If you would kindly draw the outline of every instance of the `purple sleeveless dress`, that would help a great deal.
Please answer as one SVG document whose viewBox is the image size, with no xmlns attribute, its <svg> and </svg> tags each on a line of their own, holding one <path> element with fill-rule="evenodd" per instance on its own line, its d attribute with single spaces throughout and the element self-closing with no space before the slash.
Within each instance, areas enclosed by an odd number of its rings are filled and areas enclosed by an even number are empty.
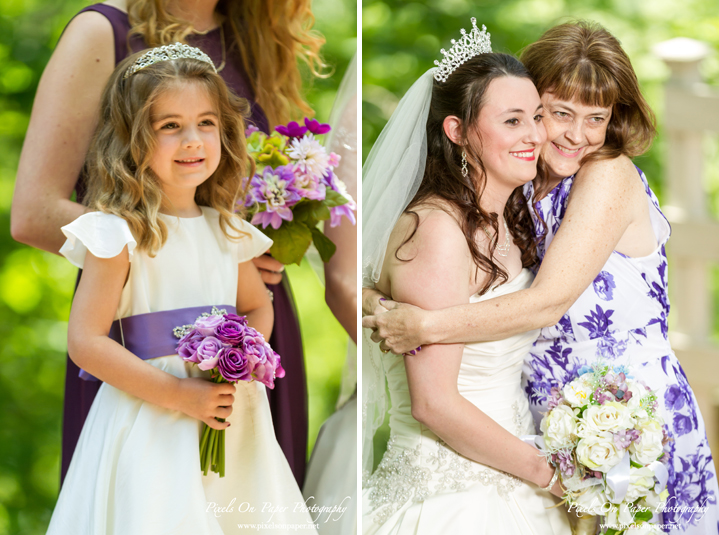
<svg viewBox="0 0 719 535">
<path fill-rule="evenodd" d="M 614 251 L 593 282 L 582 294 L 556 325 L 543 329 L 524 363 L 523 384 L 538 428 L 547 403 L 551 387 L 575 379 L 580 367 L 601 361 L 614 366 L 627 366 L 635 377 L 657 392 L 659 413 L 672 440 L 667 446 L 669 479 L 667 486 L 670 495 L 662 519 L 670 533 L 706 535 L 719 533 L 719 488 L 703 420 L 687 378 L 669 343 L 667 317 L 669 310 L 665 245 L 670 235 L 670 227 L 643 173 L 639 169 L 637 179 L 642 181 L 647 195 L 651 221 L 657 240 L 657 247 L 650 255 L 636 258 Z M 574 177 L 567 177 L 535 206 L 547 226 L 546 235 L 540 222 L 532 210 L 537 237 L 541 239 L 538 249 L 539 259 L 543 259 L 564 217 Z M 525 197 L 531 201 L 534 190 L 531 182 L 524 186 Z"/>
<path fill-rule="evenodd" d="M 288 460 L 300 489 L 304 480 L 307 450 L 308 418 L 306 380 L 300 330 L 287 276 L 285 275 L 281 284 L 268 286 L 274 294 L 274 329 L 269 343 L 281 356 L 286 376 L 276 382 L 274 390 L 267 390 L 276 437 Z M 85 381 L 79 378 L 79 369 L 68 357 L 66 374 L 63 428 L 61 483 L 64 479 L 84 423 L 101 382 Z M 251 103 L 251 115 L 248 121 L 264 132 L 269 132 L 268 121 L 263 111 L 256 102 L 237 47 L 232 45 L 233 35 L 230 28 L 225 27 L 226 63 L 220 74 L 231 89 L 238 95 Z M 127 14 L 113 7 L 102 4 L 96 4 L 85 8 L 79 12 L 96 11 L 106 17 L 112 25 L 115 41 L 115 60 L 116 64 L 129 55 L 128 44 L 129 23 Z M 222 62 L 222 46 L 221 33 L 219 28 L 202 35 L 190 36 L 188 43 L 205 51 L 218 67 Z M 129 42 L 133 53 L 147 47 L 139 36 L 134 36 Z M 78 201 L 82 199 L 85 189 L 82 175 L 76 186 Z"/>
</svg>

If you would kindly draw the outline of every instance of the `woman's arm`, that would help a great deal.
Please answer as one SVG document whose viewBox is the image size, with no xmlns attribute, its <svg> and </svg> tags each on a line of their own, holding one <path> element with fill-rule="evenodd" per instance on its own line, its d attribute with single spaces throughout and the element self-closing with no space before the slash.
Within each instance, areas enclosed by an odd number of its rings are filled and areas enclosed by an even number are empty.
<svg viewBox="0 0 719 535">
<path fill-rule="evenodd" d="M 84 162 L 98 118 L 101 93 L 114 68 L 114 39 L 111 25 L 105 17 L 95 12 L 85 12 L 74 18 L 67 27 L 41 77 L 19 163 L 11 213 L 11 233 L 15 240 L 57 254 L 65 239 L 60 228 L 86 212 L 84 207 L 70 200 Z"/>
<path fill-rule="evenodd" d="M 374 329 L 373 339 L 384 339 L 386 346 L 396 353 L 405 353 L 418 346 L 430 343 L 452 343 L 462 341 L 482 341 L 502 339 L 515 334 L 555 324 L 591 283 L 605 264 L 629 227 L 642 218 L 636 214 L 646 212 L 646 194 L 642 183 L 638 178 L 636 169 L 627 157 L 594 162 L 584 166 L 574 181 L 565 217 L 545 256 L 537 276 L 529 289 L 478 303 L 464 305 L 443 310 L 426 311 L 396 303 L 383 303 L 390 312 L 363 319 L 363 326 Z"/>
<path fill-rule="evenodd" d="M 405 357 L 413 417 L 427 426 L 454 449 L 466 457 L 542 486 L 547 485 L 554 472 L 536 450 L 507 431 L 465 398 L 458 393 L 457 382 L 463 351 L 463 344 L 427 346 L 417 357 Z M 466 302 L 470 293 L 469 282 L 473 267 L 464 236 L 451 216 L 440 212 L 433 212 L 421 223 L 413 239 L 402 250 L 411 261 L 399 263 L 393 255 L 389 261 L 389 267 L 392 297 L 432 310 Z M 558 496 L 561 492 L 557 484 L 555 490 Z"/>
<path fill-rule="evenodd" d="M 255 265 L 252 261 L 238 264 L 238 285 L 236 306 L 238 314 L 247 316 L 248 324 L 262 334 L 268 341 L 272 332 L 274 319 L 274 311 L 267 290 Z"/>
<path fill-rule="evenodd" d="M 120 255 L 107 259 L 98 258 L 88 252 L 85 259 L 83 274 L 73 301 L 68 330 L 68 352 L 73 361 L 80 367 L 101 380 L 125 392 L 162 407 L 183 412 L 215 429 L 225 429 L 230 423 L 220 422 L 214 418 L 226 418 L 231 414 L 235 386 L 227 383 L 216 384 L 202 378 L 191 378 L 181 379 L 163 371 L 140 359 L 108 336 L 129 269 L 129 258 L 126 246 Z"/>
</svg>

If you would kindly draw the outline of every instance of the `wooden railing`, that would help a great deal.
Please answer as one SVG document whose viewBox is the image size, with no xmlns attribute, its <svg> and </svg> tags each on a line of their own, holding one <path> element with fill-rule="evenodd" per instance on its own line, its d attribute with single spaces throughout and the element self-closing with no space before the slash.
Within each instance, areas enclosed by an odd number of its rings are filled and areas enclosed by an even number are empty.
<svg viewBox="0 0 719 535">
<path fill-rule="evenodd" d="M 671 74 L 665 86 L 665 105 L 663 122 L 666 135 L 665 190 L 663 209 L 672 226 L 672 236 L 668 243 L 671 312 L 670 319 L 670 340 L 697 398 L 706 426 L 711 448 L 715 458 L 719 453 L 719 345 L 711 342 L 713 315 L 710 269 L 712 264 L 719 261 L 719 222 L 709 213 L 704 169 L 707 164 L 704 152 L 704 138 L 708 132 L 719 132 L 719 91 L 702 83 L 699 65 L 712 50 L 704 43 L 684 38 L 677 38 L 655 45 L 654 52 L 670 67 Z"/>
</svg>

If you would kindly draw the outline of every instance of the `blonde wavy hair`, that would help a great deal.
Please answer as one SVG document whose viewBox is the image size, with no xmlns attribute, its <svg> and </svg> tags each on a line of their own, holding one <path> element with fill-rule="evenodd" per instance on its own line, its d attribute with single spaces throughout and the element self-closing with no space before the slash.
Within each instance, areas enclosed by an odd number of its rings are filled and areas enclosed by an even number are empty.
<svg viewBox="0 0 719 535">
<path fill-rule="evenodd" d="M 305 115 L 311 117 L 314 113 L 301 92 L 302 80 L 298 60 L 305 64 L 313 76 L 324 77 L 328 75 L 327 68 L 320 54 L 320 50 L 325 41 L 324 37 L 312 29 L 315 20 L 311 10 L 311 0 L 220 0 L 215 10 L 228 20 L 257 101 L 265 113 L 271 127 Z M 169 14 L 166 8 L 167 0 L 128 0 L 127 7 L 131 29 L 127 40 L 133 35 L 141 36 L 149 48 L 166 45 L 177 41 L 186 42 L 186 37 L 195 30 L 189 22 Z"/>
<path fill-rule="evenodd" d="M 246 196 L 243 178 L 254 174 L 254 164 L 247 155 L 243 117 L 249 114 L 249 104 L 232 93 L 210 64 L 194 59 L 180 59 L 160 62 L 146 67 L 125 79 L 123 74 L 146 50 L 132 55 L 119 64 L 110 78 L 103 92 L 99 122 L 86 160 L 87 192 L 83 202 L 89 209 L 117 215 L 127 221 L 140 249 L 154 256 L 165 243 L 168 233 L 167 226 L 158 216 L 164 196 L 159 179 L 150 167 L 150 161 L 156 146 L 156 136 L 152 127 L 152 108 L 158 97 L 166 90 L 190 83 L 197 84 L 205 88 L 217 111 L 220 128 L 221 154 L 219 166 L 210 177 L 197 188 L 195 200 L 199 205 L 208 206 L 218 211 L 220 227 L 228 238 L 235 239 L 247 234 L 236 227 L 237 200 Z"/>
</svg>

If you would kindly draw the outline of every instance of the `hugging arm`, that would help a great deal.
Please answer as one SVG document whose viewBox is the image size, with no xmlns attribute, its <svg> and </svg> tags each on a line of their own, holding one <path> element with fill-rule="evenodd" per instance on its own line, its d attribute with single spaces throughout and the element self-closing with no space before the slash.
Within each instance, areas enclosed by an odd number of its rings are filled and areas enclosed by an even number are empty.
<svg viewBox="0 0 719 535">
<path fill-rule="evenodd" d="M 429 345 L 417 357 L 405 357 L 405 362 L 413 417 L 430 428 L 449 445 L 464 456 L 542 486 L 546 485 L 552 477 L 553 471 L 535 449 L 508 432 L 459 393 L 457 383 L 463 348 L 463 344 Z M 428 309 L 435 309 L 466 302 L 470 293 L 469 280 L 473 267 L 463 234 L 449 215 L 433 213 L 424 221 L 407 249 L 413 260 L 401 263 L 392 256 L 390 274 L 393 298 L 403 300 Z M 554 490 L 558 496 L 561 492 L 557 483 Z"/>
<path fill-rule="evenodd" d="M 80 367 L 101 380 L 129 394 L 168 409 L 177 410 L 204 422 L 214 429 L 225 429 L 230 424 L 217 421 L 214 417 L 227 418 L 231 413 L 235 387 L 229 383 L 215 384 L 201 378 L 178 378 L 140 359 L 108 336 L 118 305 L 130 265 L 128 251 L 126 246 L 118 256 L 111 258 L 98 258 L 88 252 L 85 259 L 83 274 L 73 301 L 68 330 L 68 352 L 73 361 Z"/>
<path fill-rule="evenodd" d="M 385 339 L 384 345 L 396 353 L 405 353 L 418 346 L 433 343 L 471 342 L 503 339 L 515 334 L 553 325 L 559 320 L 596 277 L 628 228 L 637 218 L 635 211 L 638 198 L 646 197 L 643 186 L 631 161 L 623 156 L 616 159 L 589 163 L 582 168 L 575 179 L 571 192 L 565 217 L 545 256 L 540 269 L 531 287 L 525 290 L 477 303 L 458 306 L 441 310 L 427 311 L 397 303 L 384 303 L 390 312 L 364 318 L 362 326 L 376 329 L 372 339 Z M 379 297 L 367 292 L 363 297 L 363 308 L 370 308 Z"/>
</svg>

